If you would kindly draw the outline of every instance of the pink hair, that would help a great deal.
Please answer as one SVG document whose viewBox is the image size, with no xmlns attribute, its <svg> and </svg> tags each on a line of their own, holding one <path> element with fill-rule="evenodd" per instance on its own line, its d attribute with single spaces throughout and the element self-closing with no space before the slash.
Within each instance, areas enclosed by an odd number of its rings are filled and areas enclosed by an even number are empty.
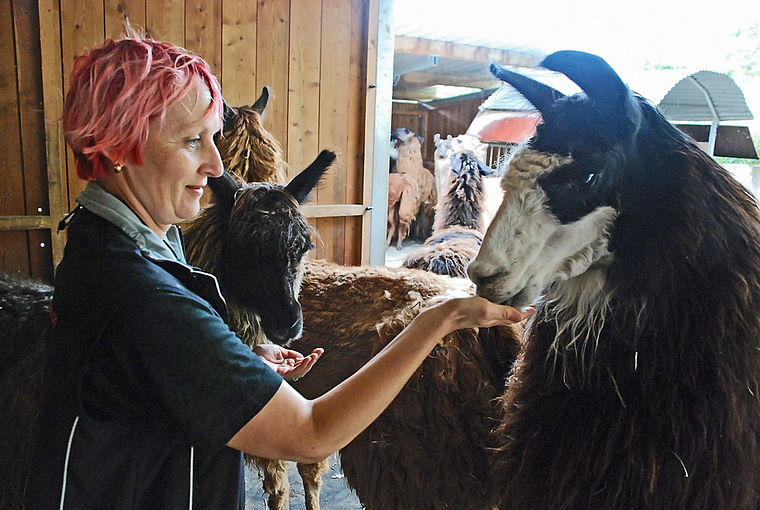
<svg viewBox="0 0 760 510">
<path fill-rule="evenodd" d="M 78 176 L 85 180 L 93 180 L 110 172 L 115 164 L 122 164 L 131 152 L 137 164 L 142 164 L 141 151 L 147 139 L 149 121 L 155 118 L 163 119 L 169 107 L 181 100 L 191 87 L 195 76 L 200 76 L 209 88 L 212 99 L 207 114 L 223 116 L 223 100 L 219 84 L 206 62 L 201 58 L 180 47 L 146 38 L 135 37 L 118 40 L 106 40 L 102 46 L 76 59 L 72 71 L 70 87 L 65 100 L 64 129 L 67 142 L 74 151 Z"/>
</svg>

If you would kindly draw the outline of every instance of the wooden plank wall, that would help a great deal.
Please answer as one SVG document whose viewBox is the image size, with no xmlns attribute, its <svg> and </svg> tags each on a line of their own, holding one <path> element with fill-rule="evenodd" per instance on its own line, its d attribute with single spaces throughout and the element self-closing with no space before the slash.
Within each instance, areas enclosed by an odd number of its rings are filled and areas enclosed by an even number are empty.
<svg viewBox="0 0 760 510">
<path fill-rule="evenodd" d="M 394 103 L 392 111 L 391 130 L 403 127 L 407 127 L 424 138 L 422 149 L 423 161 L 433 161 L 435 152 L 434 135 L 439 133 L 444 139 L 449 135 L 455 137 L 465 133 L 470 124 L 477 114 L 479 107 L 492 91 L 481 92 L 463 97 L 427 102 L 427 106 L 411 103 Z"/>
<path fill-rule="evenodd" d="M 42 84 L 40 58 L 40 23 L 35 2 L 2 0 L 0 8 L 0 145 L 2 166 L 0 172 L 0 215 L 8 218 L 6 222 L 13 230 L 0 230 L 0 266 L 5 271 L 35 276 L 49 282 L 53 276 L 51 234 L 49 229 L 34 227 L 49 226 L 50 208 L 46 170 L 45 145 L 46 128 L 42 97 Z"/>
<path fill-rule="evenodd" d="M 58 123 L 72 65 L 76 57 L 109 37 L 119 38 L 126 20 L 143 28 L 149 36 L 181 45 L 205 57 L 221 82 L 224 95 L 231 105 L 251 104 L 267 84 L 273 93 L 264 123 L 285 149 L 292 171 L 290 177 L 305 167 L 324 147 L 337 151 L 340 160 L 312 201 L 313 220 L 321 238 L 313 256 L 348 265 L 361 264 L 363 235 L 362 228 L 366 104 L 367 100 L 367 58 L 371 35 L 368 21 L 379 0 L 103 0 L 0 0 L 0 123 L 0 147 L 5 155 L 0 195 L 0 269 L 50 281 L 61 250 L 51 248 L 61 236 L 50 232 L 62 215 L 71 208 L 84 183 L 77 178 L 71 153 L 65 148 Z M 30 215 L 48 215 L 36 228 L 29 229 Z M 61 204 L 51 212 L 50 199 Z M 353 203 L 351 208 L 332 207 Z"/>
</svg>

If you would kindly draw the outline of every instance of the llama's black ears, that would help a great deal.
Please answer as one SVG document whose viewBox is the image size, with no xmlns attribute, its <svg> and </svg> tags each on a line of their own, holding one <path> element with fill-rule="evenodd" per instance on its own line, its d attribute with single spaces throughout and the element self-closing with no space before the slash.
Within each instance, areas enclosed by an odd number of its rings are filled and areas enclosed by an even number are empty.
<svg viewBox="0 0 760 510">
<path fill-rule="evenodd" d="M 614 135 L 622 137 L 630 135 L 630 131 L 641 122 L 641 115 L 638 105 L 628 87 L 610 65 L 599 56 L 579 51 L 564 50 L 553 53 L 546 57 L 540 65 L 547 69 L 562 73 L 579 86 L 599 110 L 602 116 L 609 120 L 616 121 L 619 132 Z"/>
<path fill-rule="evenodd" d="M 225 127 L 231 122 L 235 115 L 234 109 L 224 100 L 223 111 L 223 125 L 222 132 L 224 131 Z"/>
<path fill-rule="evenodd" d="M 263 117 L 271 95 L 271 90 L 268 86 L 264 86 L 261 94 L 252 106 L 252 109 L 258 113 L 262 117 Z"/>
<path fill-rule="evenodd" d="M 513 87 L 535 107 L 538 111 L 543 113 L 549 109 L 557 99 L 564 97 L 562 93 L 549 86 L 538 81 L 507 69 L 495 62 L 491 62 L 490 69 L 493 75 L 509 84 Z"/>
<path fill-rule="evenodd" d="M 319 182 L 324 174 L 336 159 L 335 153 L 328 150 L 323 150 L 314 161 L 304 170 L 291 180 L 289 184 L 285 187 L 285 191 L 295 198 L 298 203 L 302 204 L 308 199 L 309 195 Z"/>
<path fill-rule="evenodd" d="M 562 73 L 579 86 L 596 105 L 602 107 L 612 106 L 617 107 L 626 103 L 630 94 L 628 87 L 609 64 L 599 56 L 583 52 L 570 50 L 563 50 L 551 54 L 544 59 L 540 65 L 545 68 L 553 71 Z"/>
<path fill-rule="evenodd" d="M 226 208 L 231 209 L 234 204 L 236 192 L 240 189 L 240 185 L 236 179 L 229 172 L 225 170 L 221 176 L 216 178 L 210 177 L 208 179 L 208 186 L 213 192 L 217 204 Z"/>
</svg>

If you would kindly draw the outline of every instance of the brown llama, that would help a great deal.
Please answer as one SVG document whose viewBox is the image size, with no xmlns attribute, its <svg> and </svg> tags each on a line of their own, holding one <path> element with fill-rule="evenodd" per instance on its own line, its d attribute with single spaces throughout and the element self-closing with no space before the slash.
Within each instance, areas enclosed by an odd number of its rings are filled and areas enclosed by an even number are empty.
<svg viewBox="0 0 760 510">
<path fill-rule="evenodd" d="M 435 180 L 431 171 L 424 167 L 421 148 L 422 137 L 407 128 L 396 128 L 390 137 L 395 141 L 397 154 L 395 166 L 395 172 L 408 175 L 415 184 L 415 193 L 414 202 L 409 202 L 415 210 L 414 220 L 410 226 L 409 232 L 405 235 L 411 238 L 422 241 L 431 235 L 434 215 L 434 210 L 437 199 Z"/>
<path fill-rule="evenodd" d="M 534 136 L 513 156 L 502 182 L 505 197 L 468 272 L 479 294 L 495 302 L 522 306 L 542 296 L 503 400 L 506 410 L 497 434 L 498 449 L 493 475 L 500 509 L 606 509 L 755 510 L 760 508 L 760 213 L 755 198 L 691 139 L 667 121 L 651 102 L 632 92 L 605 60 L 583 52 L 563 51 L 548 55 L 541 66 L 566 75 L 584 91 L 568 97 L 545 85 L 492 64 L 494 74 L 513 86 L 541 112 L 543 119 Z"/>
<path fill-rule="evenodd" d="M 489 467 L 496 444 L 492 440 L 492 429 L 502 420 L 502 410 L 496 399 L 502 392 L 520 344 L 521 326 L 507 327 L 458 331 L 445 337 L 380 417 L 340 452 L 341 465 L 347 482 L 367 510 L 441 510 L 453 508 L 461 510 L 489 510 L 487 494 L 493 489 Z M 308 376 L 292 385 L 308 398 L 320 395 L 349 376 L 396 335 L 427 304 L 448 295 L 462 295 L 470 292 L 470 281 L 413 269 L 376 267 L 348 267 L 308 260 L 300 295 L 304 316 L 304 335 L 290 344 L 292 348 L 306 352 L 320 345 L 326 351 Z"/>
<path fill-rule="evenodd" d="M 416 200 L 417 192 L 417 185 L 408 175 L 399 173 L 390 173 L 388 177 L 389 182 L 388 191 L 388 211 L 386 247 L 390 246 L 393 238 L 397 239 L 396 247 L 401 251 L 403 242 L 412 223 L 416 217 L 419 208 L 419 204 Z"/>
<path fill-rule="evenodd" d="M 261 124 L 271 95 L 269 87 L 265 86 L 259 98 L 250 106 L 231 107 L 225 104 L 224 121 L 224 128 L 222 136 L 216 139 L 224 167 L 238 176 L 246 182 L 265 182 L 283 184 L 287 182 L 287 173 L 289 169 L 279 142 Z"/>
<path fill-rule="evenodd" d="M 471 149 L 459 149 L 450 154 L 450 170 L 449 188 L 445 194 L 440 195 L 437 203 L 433 233 L 422 246 L 407 255 L 402 264 L 404 267 L 421 269 L 439 274 L 465 278 L 468 263 L 475 257 L 483 240 L 484 224 L 483 214 L 486 204 L 484 177 L 492 174 L 493 170 L 484 164 Z"/>
</svg>

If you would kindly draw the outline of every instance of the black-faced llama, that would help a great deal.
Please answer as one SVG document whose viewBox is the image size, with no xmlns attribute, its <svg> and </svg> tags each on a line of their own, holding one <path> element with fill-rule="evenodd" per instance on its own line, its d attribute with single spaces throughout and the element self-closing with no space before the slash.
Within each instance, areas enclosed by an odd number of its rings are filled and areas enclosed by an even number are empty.
<svg viewBox="0 0 760 510">
<path fill-rule="evenodd" d="M 669 123 L 651 103 L 632 92 L 603 59 L 583 52 L 563 51 L 547 56 L 542 65 L 573 80 L 584 92 L 568 97 L 531 79 L 492 64 L 494 74 L 517 89 L 543 114 L 534 137 L 512 157 L 503 182 L 504 200 L 468 270 L 480 296 L 521 307 L 538 299 L 537 309 L 503 400 L 506 417 L 496 433 L 499 446 L 493 473 L 501 509 L 757 509 L 760 505 L 760 217 L 755 199 L 693 141 Z"/>
</svg>

